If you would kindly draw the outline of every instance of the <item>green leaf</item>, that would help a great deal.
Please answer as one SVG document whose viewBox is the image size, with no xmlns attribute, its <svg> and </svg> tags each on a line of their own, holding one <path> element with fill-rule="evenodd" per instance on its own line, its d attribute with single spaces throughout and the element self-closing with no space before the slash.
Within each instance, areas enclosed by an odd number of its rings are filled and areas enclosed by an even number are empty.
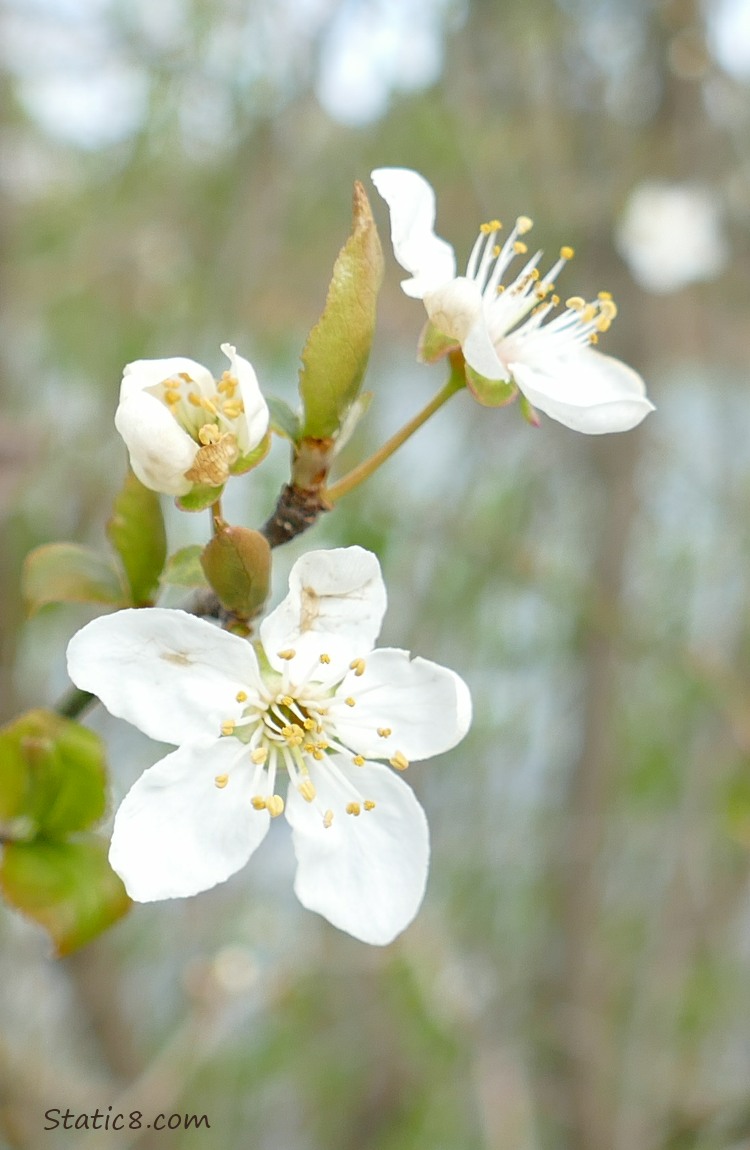
<svg viewBox="0 0 750 1150">
<path fill-rule="evenodd" d="M 166 535 L 159 496 L 141 483 L 132 471 L 128 471 L 125 482 L 114 503 L 113 514 L 107 526 L 107 534 L 114 548 L 121 558 L 131 591 L 133 605 L 150 605 L 166 556 Z"/>
<path fill-rule="evenodd" d="M 206 588 L 208 583 L 201 564 L 203 545 L 197 544 L 188 546 L 174 553 L 166 562 L 161 578 L 162 583 L 172 585 L 189 588 Z"/>
<path fill-rule="evenodd" d="M 225 608 L 242 619 L 250 619 L 267 599 L 270 579 L 271 554 L 268 542 L 259 532 L 243 527 L 224 525 L 213 537 L 204 549 L 201 560 L 204 571 L 211 585 Z"/>
<path fill-rule="evenodd" d="M 89 547 L 71 543 L 52 543 L 40 547 L 27 554 L 22 573 L 22 589 L 28 612 L 31 616 L 46 604 L 64 602 L 98 603 L 116 607 L 129 606 L 131 602 L 120 572 L 111 558 L 104 557 Z"/>
<path fill-rule="evenodd" d="M 176 504 L 180 510 L 191 512 L 198 512 L 206 509 L 220 499 L 224 489 L 224 485 L 217 487 L 205 485 L 195 485 L 190 491 L 184 495 L 176 497 Z"/>
<path fill-rule="evenodd" d="M 302 432 L 301 421 L 299 415 L 283 400 L 272 396 L 266 398 L 270 414 L 270 424 L 271 430 L 280 436 L 286 438 L 295 443 L 300 439 Z"/>
<path fill-rule="evenodd" d="M 271 442 L 271 435 L 267 434 L 254 450 L 245 455 L 240 457 L 230 468 L 230 473 L 233 475 L 243 474 L 259 465 L 265 458 L 270 450 Z"/>
<path fill-rule="evenodd" d="M 304 411 L 302 437 L 321 439 L 335 437 L 342 421 L 358 392 L 367 366 L 375 323 L 377 298 L 383 275 L 382 250 L 364 187 L 356 181 L 354 191 L 352 232 L 336 260 L 323 314 L 309 335 L 303 351 L 299 382 Z"/>
<path fill-rule="evenodd" d="M 491 380 L 482 376 L 467 364 L 465 370 L 467 386 L 480 404 L 490 407 L 501 407 L 511 403 L 518 393 L 518 389 L 513 382 L 500 380 Z"/>
<path fill-rule="evenodd" d="M 425 325 L 420 336 L 418 347 L 418 359 L 423 363 L 433 364 L 459 346 L 456 340 L 443 334 L 428 320 Z"/>
<path fill-rule="evenodd" d="M 49 711 L 38 709 L 26 713 L 0 731 L 0 818 L 5 824 L 6 837 L 31 838 L 38 834 L 51 838 L 59 838 L 88 828 L 103 816 L 106 805 L 106 761 L 103 743 L 98 735 L 77 723 Z"/>
<path fill-rule="evenodd" d="M 0 863 L 0 888 L 11 904 L 45 928 L 51 936 L 58 956 L 68 954 L 88 942 L 110 926 L 126 913 L 131 904 L 120 879 L 111 869 L 107 860 L 107 843 L 91 834 L 76 842 L 51 842 L 40 840 L 30 843 L 6 843 Z"/>
</svg>

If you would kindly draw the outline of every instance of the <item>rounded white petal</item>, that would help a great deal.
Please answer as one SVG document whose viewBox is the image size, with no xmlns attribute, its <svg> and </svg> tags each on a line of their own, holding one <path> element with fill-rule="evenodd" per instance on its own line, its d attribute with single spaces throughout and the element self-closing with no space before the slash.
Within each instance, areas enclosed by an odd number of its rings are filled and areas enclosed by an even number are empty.
<svg viewBox="0 0 750 1150">
<path fill-rule="evenodd" d="M 150 489 L 170 495 L 183 495 L 192 488 L 192 482 L 185 478 L 185 472 L 191 468 L 198 450 L 198 445 L 180 426 L 162 402 L 146 392 L 138 391 L 120 401 L 115 416 L 115 425 L 128 449 L 132 468 L 139 480 Z"/>
<path fill-rule="evenodd" d="M 227 739 L 209 744 L 181 747 L 144 772 L 125 797 L 116 814 L 109 856 L 111 866 L 121 877 L 131 898 L 140 902 L 190 896 L 226 880 L 245 864 L 267 833 L 270 818 L 267 811 L 256 811 L 251 804 L 253 772 L 240 761 L 248 753 L 235 739 Z M 216 787 L 215 776 L 229 775 L 224 787 Z"/>
<path fill-rule="evenodd" d="M 121 400 L 180 375 L 187 375 L 194 381 L 201 393 L 210 396 L 215 390 L 214 380 L 210 373 L 204 366 L 186 357 L 170 357 L 170 358 L 134 361 L 126 365 L 123 374 L 120 395 Z"/>
<path fill-rule="evenodd" d="M 625 431 L 637 426 L 654 407 L 645 394 L 645 385 L 640 375 L 619 360 L 585 348 L 577 354 L 544 365 L 515 362 L 508 366 L 517 385 L 532 405 L 573 430 L 589 434 L 600 434 Z"/>
<path fill-rule="evenodd" d="M 237 692 L 255 690 L 260 682 L 256 656 L 251 643 L 177 609 L 148 608 L 123 610 L 91 621 L 70 640 L 67 653 L 69 675 L 76 685 L 97 695 L 112 714 L 126 720 L 155 740 L 177 744 L 208 740 L 219 735 L 223 721 L 240 718 L 244 705 L 236 700 Z"/>
<path fill-rule="evenodd" d="M 259 445 L 267 431 L 269 420 L 269 411 L 260 389 L 255 371 L 249 361 L 236 353 L 236 349 L 231 344 L 225 343 L 221 345 L 222 352 L 230 359 L 230 372 L 237 379 L 244 408 L 244 412 L 237 422 L 239 432 L 238 443 L 241 455 L 246 455 Z"/>
<path fill-rule="evenodd" d="M 260 625 L 260 637 L 270 662 L 279 671 L 286 665 L 292 670 L 308 666 L 324 652 L 331 657 L 326 673 L 314 677 L 324 680 L 340 676 L 351 660 L 366 655 L 372 648 L 379 632 L 386 606 L 387 598 L 378 560 L 374 554 L 358 546 L 309 552 L 295 562 L 290 574 L 288 596 Z M 286 664 L 278 658 L 279 651 L 296 651 L 296 659 Z"/>
<path fill-rule="evenodd" d="M 409 760 L 422 760 L 449 750 L 459 743 L 470 727 L 472 708 L 468 687 L 454 672 L 435 663 L 418 657 L 410 661 L 409 652 L 381 647 L 367 658 L 364 673 L 360 676 L 350 673 L 339 688 L 338 696 L 354 698 L 356 705 L 342 707 L 336 711 L 336 737 L 347 747 L 368 758 L 389 758 L 399 752 Z M 384 736 L 377 734 L 379 730 L 392 732 Z"/>
<path fill-rule="evenodd" d="M 291 827 L 298 866 L 294 890 L 303 906 L 325 917 L 332 925 L 371 945 L 387 945 L 410 924 L 420 907 L 425 890 L 429 860 L 429 835 L 426 817 L 410 788 L 388 768 L 372 763 L 355 769 L 340 756 L 333 756 L 336 763 L 347 773 L 363 798 L 375 801 L 376 807 L 357 816 L 346 814 L 345 807 L 350 798 L 323 763 L 312 765 L 312 778 L 318 794 L 316 805 L 307 803 L 290 787 L 286 811 Z M 334 811 L 332 825 L 325 828 L 318 806 Z"/>
<path fill-rule="evenodd" d="M 428 182 L 415 171 L 401 168 L 381 168 L 370 173 L 373 182 L 390 209 L 391 235 L 395 257 L 404 269 L 411 273 L 412 279 L 403 281 L 401 286 L 406 294 L 414 298 L 423 298 L 426 293 L 446 283 L 454 277 L 456 268 L 453 247 L 434 233 L 436 207 L 434 191 Z"/>
</svg>

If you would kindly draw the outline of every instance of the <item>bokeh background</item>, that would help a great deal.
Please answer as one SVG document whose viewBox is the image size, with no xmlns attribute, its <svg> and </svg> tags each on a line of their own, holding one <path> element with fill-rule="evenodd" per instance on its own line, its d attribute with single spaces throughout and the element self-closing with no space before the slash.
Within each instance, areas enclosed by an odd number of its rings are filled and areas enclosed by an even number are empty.
<svg viewBox="0 0 750 1150">
<path fill-rule="evenodd" d="M 0 368 L 0 710 L 4 719 L 65 691 L 64 642 L 89 616 L 84 608 L 49 608 L 25 622 L 18 585 L 26 550 L 56 538 L 104 545 L 104 525 L 127 462 L 111 421 L 125 362 L 183 353 L 220 370 L 219 342 L 229 339 L 252 360 L 266 389 L 294 402 L 299 348 L 322 307 L 333 259 L 349 231 L 351 182 L 388 163 L 420 169 L 438 190 L 438 230 L 466 255 L 482 219 L 529 214 L 548 253 L 572 243 L 578 256 L 564 274 L 563 295 L 613 291 L 621 312 L 605 346 L 641 371 L 658 409 L 636 433 L 590 440 L 547 420 L 534 431 L 514 408 L 488 413 L 460 394 L 367 485 L 274 559 L 279 593 L 294 557 L 308 547 L 361 543 L 379 553 L 391 598 L 383 639 L 453 666 L 472 685 L 477 719 L 457 751 L 409 771 L 432 825 L 433 859 L 427 898 L 417 922 L 389 949 L 367 949 L 302 909 L 292 896 L 293 854 L 283 819 L 246 870 L 213 892 L 179 903 L 141 907 L 76 957 L 54 962 L 43 932 L 8 910 L 0 910 L 0 1146 L 193 1147 L 265 1150 L 739 1150 L 750 1146 L 750 328 L 750 3 L 746 0 L 159 0 L 1 0 L 0 226 L 3 242 Z M 383 206 L 371 188 L 388 264 L 369 376 L 375 400 L 348 453 L 353 463 L 419 408 L 442 383 L 442 370 L 414 362 L 423 308 L 401 294 Z M 208 1115 L 211 1130 L 78 1135 L 42 1129 L 48 1107 L 90 1112 L 107 1108 Z M 235 522 L 262 523 L 288 470 L 281 441 L 261 471 L 233 484 L 228 510 Z M 99 711 L 89 721 L 110 740 L 115 802 L 160 749 Z M 171 546 L 206 538 L 206 521 L 169 511 Z"/>
</svg>

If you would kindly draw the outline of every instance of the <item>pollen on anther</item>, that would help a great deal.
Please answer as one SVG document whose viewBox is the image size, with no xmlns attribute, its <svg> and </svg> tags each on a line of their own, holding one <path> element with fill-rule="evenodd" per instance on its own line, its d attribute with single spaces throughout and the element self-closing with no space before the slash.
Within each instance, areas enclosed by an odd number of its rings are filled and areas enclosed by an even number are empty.
<svg viewBox="0 0 750 1150">
<path fill-rule="evenodd" d="M 501 229 L 502 225 L 500 221 L 496 219 L 480 224 L 480 231 L 482 234 L 489 235 Z"/>
<path fill-rule="evenodd" d="M 349 696 L 344 701 L 347 706 L 352 707 L 356 706 L 356 701 L 353 697 Z"/>
<path fill-rule="evenodd" d="M 407 769 L 409 765 L 409 761 L 402 752 L 397 751 L 389 761 L 392 766 L 396 769 L 403 771 Z"/>
<path fill-rule="evenodd" d="M 377 728 L 377 734 L 382 738 L 388 738 L 392 733 L 392 729 L 385 727 Z"/>
<path fill-rule="evenodd" d="M 567 308 L 578 311 L 583 309 L 586 305 L 583 297 L 577 296 L 568 297 L 565 302 Z"/>
<path fill-rule="evenodd" d="M 231 736 L 234 732 L 236 725 L 235 721 L 230 719 L 222 722 L 221 727 L 221 734 L 224 736 Z"/>
<path fill-rule="evenodd" d="M 360 677 L 364 674 L 366 667 L 365 659 L 359 658 L 352 661 L 349 666 L 355 673 L 355 677 Z"/>
<path fill-rule="evenodd" d="M 281 697 L 279 701 L 283 705 L 287 707 L 291 707 L 293 705 L 294 701 L 293 697 L 287 694 Z"/>
<path fill-rule="evenodd" d="M 309 778 L 300 783 L 297 789 L 304 800 L 310 803 L 314 801 L 316 797 L 316 790 L 312 780 Z"/>
<path fill-rule="evenodd" d="M 368 811 L 375 809 L 376 803 L 372 800 L 364 800 L 364 809 Z"/>
<path fill-rule="evenodd" d="M 280 795 L 274 794 L 269 797 L 266 801 L 266 808 L 273 819 L 274 818 L 278 817 L 284 812 L 284 800 Z"/>
<path fill-rule="evenodd" d="M 567 260 L 571 260 L 574 256 L 575 253 L 573 247 L 566 245 L 560 248 L 560 258 Z"/>
<path fill-rule="evenodd" d="M 268 759 L 268 749 L 265 747 L 259 747 L 251 752 L 251 761 L 257 765 L 263 764 Z"/>
<path fill-rule="evenodd" d="M 361 807 L 359 803 L 355 802 L 349 802 L 346 807 L 346 813 L 352 815 L 356 817 L 360 815 L 361 811 Z"/>
<path fill-rule="evenodd" d="M 280 659 L 285 661 L 289 661 L 295 658 L 296 652 L 294 649 L 288 649 L 277 652 L 277 654 Z"/>
<path fill-rule="evenodd" d="M 334 812 L 328 808 L 325 813 L 323 819 L 323 824 L 326 829 L 330 828 L 332 824 L 334 816 Z"/>
<path fill-rule="evenodd" d="M 527 216 L 519 216 L 516 221 L 516 226 L 518 233 L 522 235 L 525 234 L 533 228 L 533 220 Z"/>
<path fill-rule="evenodd" d="M 216 788 L 222 789 L 226 786 L 229 780 L 228 774 L 222 774 L 216 776 L 214 780 Z"/>
<path fill-rule="evenodd" d="M 514 242 L 513 247 L 514 251 L 518 254 L 526 254 L 528 251 L 528 246 L 524 242 L 519 240 Z"/>
<path fill-rule="evenodd" d="M 236 695 L 236 701 L 240 703 L 247 701 L 248 696 L 246 692 L 241 689 Z"/>
<path fill-rule="evenodd" d="M 354 756 L 352 760 L 355 766 L 361 767 L 365 765 L 365 758 L 360 754 Z"/>
<path fill-rule="evenodd" d="M 331 659 L 330 655 L 326 653 L 322 653 L 319 658 L 320 663 L 326 665 L 331 663 Z"/>
<path fill-rule="evenodd" d="M 267 804 L 265 799 L 262 795 L 257 795 L 252 797 L 251 804 L 254 809 L 258 811 L 266 809 Z"/>
</svg>

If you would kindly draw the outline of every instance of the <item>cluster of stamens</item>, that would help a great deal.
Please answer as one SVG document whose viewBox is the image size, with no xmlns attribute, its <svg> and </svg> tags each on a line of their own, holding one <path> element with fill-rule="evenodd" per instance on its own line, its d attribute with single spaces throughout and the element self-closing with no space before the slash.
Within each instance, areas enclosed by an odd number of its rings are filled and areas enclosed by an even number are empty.
<svg viewBox="0 0 750 1150">
<path fill-rule="evenodd" d="M 340 694 L 336 687 L 330 688 L 315 680 L 316 666 L 330 664 L 332 658 L 324 652 L 306 676 L 292 683 L 286 669 L 271 687 L 250 694 L 242 689 L 235 695 L 236 702 L 245 705 L 240 719 L 229 719 L 221 724 L 221 736 L 235 738 L 246 745 L 246 755 L 254 769 L 252 806 L 256 810 L 266 810 L 273 818 L 281 815 L 285 808 L 284 799 L 274 790 L 279 767 L 285 769 L 291 782 L 304 800 L 318 808 L 325 828 L 331 827 L 335 812 L 320 805 L 310 771 L 309 760 L 327 763 L 328 776 L 342 793 L 343 807 L 346 813 L 355 817 L 375 809 L 376 803 L 362 794 L 331 757 L 333 752 L 347 756 L 356 767 L 364 767 L 366 760 L 362 755 L 341 744 L 336 735 L 336 711 L 338 707 L 354 708 L 357 701 L 353 696 Z M 389 759 L 391 765 L 401 772 L 409 767 L 409 761 L 401 751 L 395 751 Z M 358 657 L 350 662 L 349 668 L 358 679 L 366 672 L 366 661 Z M 278 658 L 289 664 L 296 656 L 296 651 L 290 649 L 278 652 Z M 215 785 L 222 790 L 231 781 L 228 773 L 215 776 Z M 394 733 L 390 727 L 379 727 L 376 734 L 385 741 Z"/>
<path fill-rule="evenodd" d="M 194 482 L 216 486 L 222 485 L 228 478 L 230 469 L 240 455 L 236 424 L 244 409 L 237 379 L 229 372 L 225 371 L 212 396 L 205 396 L 188 373 L 179 373 L 158 385 L 159 395 L 179 424 L 200 445 L 195 459 L 185 477 Z"/>
<path fill-rule="evenodd" d="M 558 259 L 543 277 L 538 266 L 542 256 L 541 250 L 533 254 L 512 282 L 506 286 L 502 281 L 513 259 L 528 253 L 528 245 L 520 237 L 526 235 L 534 225 L 528 216 L 519 216 L 504 244 L 498 244 L 495 239 L 503 226 L 498 219 L 482 224 L 468 263 L 466 275 L 477 282 L 488 304 L 492 338 L 496 343 L 514 329 L 513 336 L 521 336 L 539 328 L 550 313 L 561 304 L 561 298 L 555 291 L 557 277 L 565 264 L 574 257 L 574 249 L 566 245 L 560 248 Z M 600 335 L 608 330 L 618 311 L 610 292 L 601 291 L 595 300 L 589 302 L 576 295 L 565 300 L 565 310 L 548 324 L 546 330 L 563 332 L 577 343 L 586 342 L 596 344 Z M 516 326 L 526 319 L 522 329 Z"/>
</svg>

